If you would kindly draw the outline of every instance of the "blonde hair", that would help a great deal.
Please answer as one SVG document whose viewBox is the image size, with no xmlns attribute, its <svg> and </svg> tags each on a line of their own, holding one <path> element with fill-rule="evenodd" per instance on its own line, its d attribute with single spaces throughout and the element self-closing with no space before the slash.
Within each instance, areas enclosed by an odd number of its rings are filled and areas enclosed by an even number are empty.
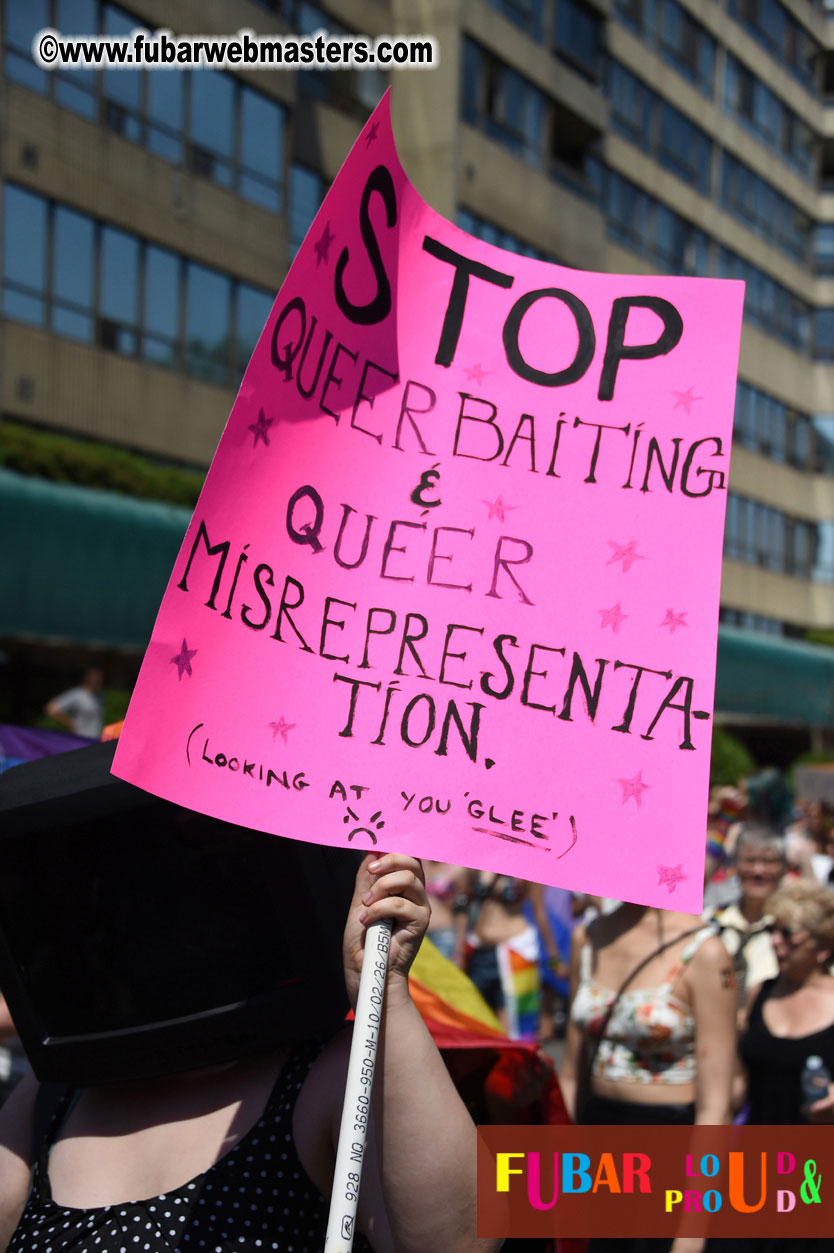
<svg viewBox="0 0 834 1253">
<path fill-rule="evenodd" d="M 824 885 L 809 880 L 799 879 L 791 882 L 780 888 L 769 898 L 766 906 L 767 912 L 792 926 L 808 930 L 821 948 L 834 948 L 834 891 Z"/>
</svg>

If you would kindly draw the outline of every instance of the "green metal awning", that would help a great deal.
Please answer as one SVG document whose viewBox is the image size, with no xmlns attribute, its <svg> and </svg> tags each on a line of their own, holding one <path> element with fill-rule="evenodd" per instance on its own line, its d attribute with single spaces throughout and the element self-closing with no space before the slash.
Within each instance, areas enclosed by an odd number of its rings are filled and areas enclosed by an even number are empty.
<svg viewBox="0 0 834 1253">
<path fill-rule="evenodd" d="M 764 723 L 776 723 L 834 728 L 834 649 L 777 636 L 722 626 L 719 631 L 716 690 L 716 713 Z"/>
<path fill-rule="evenodd" d="M 191 515 L 189 509 L 105 491 L 55 483 L 0 469 L 0 636 L 145 650 L 164 590 Z"/>
</svg>

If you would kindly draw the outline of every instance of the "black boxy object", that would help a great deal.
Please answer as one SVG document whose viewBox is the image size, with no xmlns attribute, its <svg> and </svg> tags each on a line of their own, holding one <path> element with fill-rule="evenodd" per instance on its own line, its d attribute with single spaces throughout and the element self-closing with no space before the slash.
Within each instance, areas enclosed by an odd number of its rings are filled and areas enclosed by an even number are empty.
<svg viewBox="0 0 834 1253">
<path fill-rule="evenodd" d="M 37 1078 L 83 1086 L 199 1068 L 301 1040 L 325 1038 L 339 1027 L 348 1009 L 342 962 L 342 937 L 359 857 L 350 851 L 306 844 L 238 827 L 185 810 L 111 776 L 114 743 L 93 746 L 15 767 L 0 777 L 0 984 Z"/>
</svg>

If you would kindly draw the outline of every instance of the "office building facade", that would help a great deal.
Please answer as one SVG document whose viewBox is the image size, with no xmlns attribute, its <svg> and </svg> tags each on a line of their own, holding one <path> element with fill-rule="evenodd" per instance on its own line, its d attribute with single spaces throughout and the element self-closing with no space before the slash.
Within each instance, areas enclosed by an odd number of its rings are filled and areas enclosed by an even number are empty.
<svg viewBox="0 0 834 1253">
<path fill-rule="evenodd" d="M 323 7 L 292 0 L 177 0 L 5 0 L 0 78 L 3 269 L 0 332 L 0 440 L 59 433 L 81 443 L 100 442 L 160 466 L 206 468 L 270 304 L 332 178 L 368 113 L 391 81 L 395 132 L 404 167 L 428 203 L 467 230 L 500 246 L 580 268 L 743 278 L 747 283 L 722 585 L 722 641 L 751 665 L 724 704 L 729 720 L 790 727 L 819 746 L 834 729 L 834 694 L 825 691 L 826 656 L 799 639 L 834 628 L 834 110 L 825 104 L 834 73 L 834 28 L 825 8 L 808 0 L 388 0 L 329 0 Z M 69 33 L 123 35 L 140 26 L 186 34 L 349 32 L 434 35 L 441 59 L 433 70 L 304 72 L 249 70 L 45 71 L 31 59 L 31 36 L 43 26 Z M 38 593 L 18 579 L 19 602 L 0 612 L 0 646 L 13 658 L 26 648 L 119 650 L 130 670 L 151 624 L 125 604 L 119 628 L 53 619 L 36 604 Z M 161 517 L 147 551 L 169 552 L 161 532 L 183 527 L 185 513 Z M 28 483 L 21 510 L 75 508 L 32 493 Z M 765 695 L 747 690 L 784 664 L 787 679 Z M 87 585 L 80 555 L 72 572 L 75 600 Z M 122 523 L 132 535 L 143 531 L 139 513 Z M 87 595 L 104 622 L 104 593 Z"/>
</svg>

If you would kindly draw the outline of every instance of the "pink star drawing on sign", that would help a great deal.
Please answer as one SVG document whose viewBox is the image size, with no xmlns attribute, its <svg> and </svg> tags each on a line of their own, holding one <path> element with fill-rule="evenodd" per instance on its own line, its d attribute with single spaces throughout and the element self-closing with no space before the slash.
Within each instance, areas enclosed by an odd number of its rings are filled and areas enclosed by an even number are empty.
<svg viewBox="0 0 834 1253">
<path fill-rule="evenodd" d="M 642 780 L 642 771 L 638 771 L 637 774 L 630 779 L 617 779 L 623 790 L 621 803 L 624 804 L 630 799 L 634 799 L 638 808 L 641 806 L 641 800 L 643 791 L 650 790 L 650 785 L 645 784 Z"/>
<path fill-rule="evenodd" d="M 483 370 L 479 363 L 470 367 L 466 367 L 464 370 L 467 380 L 481 383 L 490 372 Z"/>
<path fill-rule="evenodd" d="M 667 608 L 665 619 L 659 625 L 662 627 L 669 627 L 670 633 L 674 634 L 675 630 L 680 627 L 685 627 L 689 625 L 686 621 L 686 612 L 679 613 L 670 608 Z"/>
<path fill-rule="evenodd" d="M 296 724 L 290 724 L 286 722 L 282 714 L 277 722 L 273 721 L 268 724 L 269 728 L 273 730 L 273 742 L 279 733 L 284 743 L 287 743 L 288 732 L 295 728 Z"/>
<path fill-rule="evenodd" d="M 269 445 L 268 431 L 274 419 L 266 419 L 263 408 L 261 408 L 256 422 L 249 425 L 248 429 L 253 433 L 253 447 L 257 446 L 259 439 L 262 439 L 265 446 Z"/>
<path fill-rule="evenodd" d="M 317 257 L 317 267 L 323 261 L 328 264 L 329 258 L 329 249 L 336 237 L 330 232 L 330 224 L 328 220 L 319 239 L 314 243 L 314 247 Z"/>
<path fill-rule="evenodd" d="M 682 871 L 682 864 L 678 863 L 675 867 L 670 867 L 658 865 L 658 886 L 665 884 L 670 895 L 674 892 L 678 883 L 689 878 Z"/>
<path fill-rule="evenodd" d="M 673 409 L 683 408 L 687 416 L 691 416 L 691 409 L 693 404 L 703 399 L 702 397 L 693 395 L 693 387 L 691 386 L 684 392 L 675 390 L 673 393 L 677 398 Z"/>
<path fill-rule="evenodd" d="M 188 648 L 186 639 L 184 637 L 180 653 L 170 658 L 170 664 L 176 664 L 178 671 L 178 678 L 180 681 L 185 672 L 190 678 L 192 674 L 191 659 L 195 656 L 198 650 Z"/>
<path fill-rule="evenodd" d="M 622 622 L 629 616 L 622 613 L 620 601 L 609 609 L 599 609 L 598 611 L 601 616 L 601 629 L 611 626 L 614 633 L 619 633 Z"/>
<path fill-rule="evenodd" d="M 369 129 L 365 137 L 366 148 L 369 148 L 370 146 L 377 138 L 379 123 L 377 120 Z"/>
<path fill-rule="evenodd" d="M 517 507 L 505 504 L 500 496 L 493 502 L 483 500 L 482 503 L 486 505 L 488 509 L 488 521 L 497 516 L 501 523 L 504 523 L 507 513 L 516 509 Z"/>
<path fill-rule="evenodd" d="M 635 560 L 644 560 L 644 556 L 636 552 L 636 539 L 633 539 L 626 544 L 621 544 L 614 541 L 607 541 L 608 545 L 614 549 L 613 553 L 606 564 L 611 564 L 617 561 L 621 561 L 623 572 L 628 572 Z"/>
</svg>

